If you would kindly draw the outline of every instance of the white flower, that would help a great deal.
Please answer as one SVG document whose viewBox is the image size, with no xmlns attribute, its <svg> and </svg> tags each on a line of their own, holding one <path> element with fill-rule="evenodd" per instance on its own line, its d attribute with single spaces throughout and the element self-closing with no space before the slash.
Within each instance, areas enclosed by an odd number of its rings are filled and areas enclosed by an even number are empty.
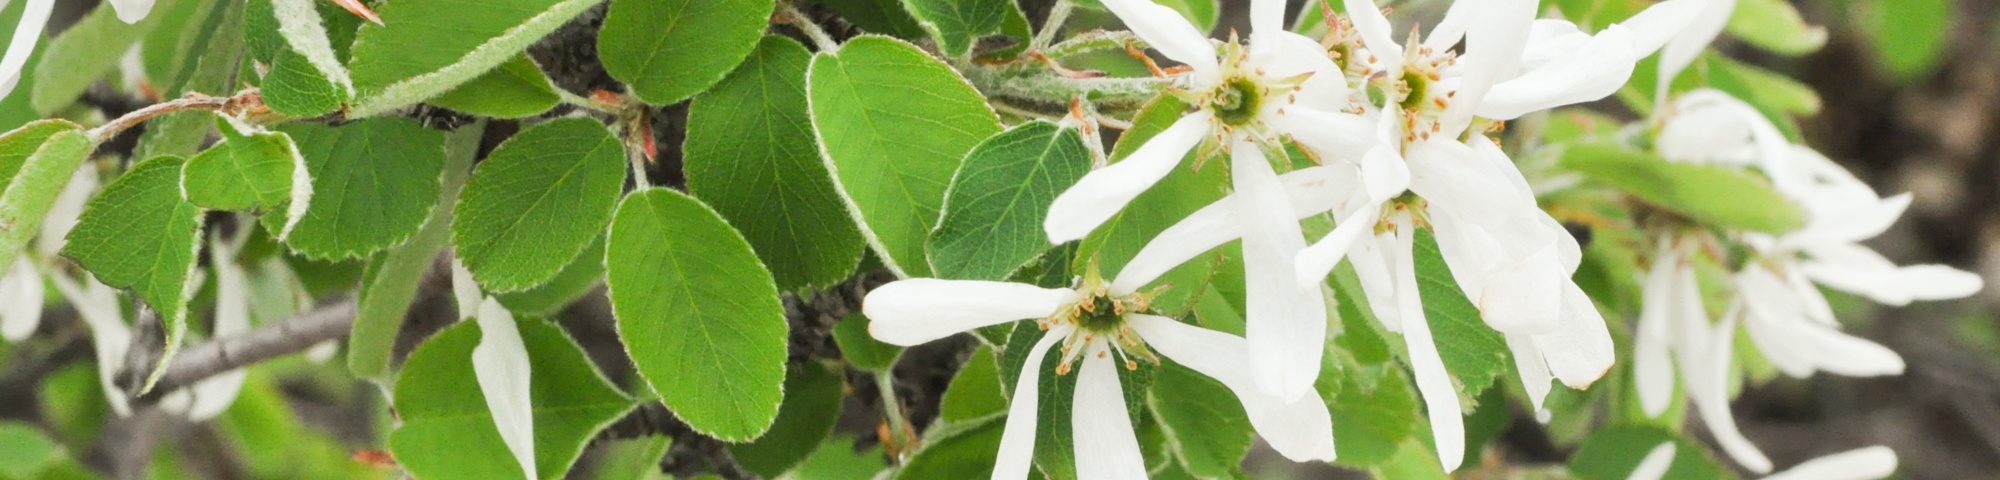
<svg viewBox="0 0 2000 480">
<path fill-rule="evenodd" d="M 1178 77 L 1170 91 L 1198 107 L 1117 163 L 1091 172 L 1053 201 L 1044 226 L 1052 243 L 1079 240 L 1173 170 L 1190 150 L 1205 144 L 1197 156 L 1205 159 L 1221 151 L 1230 152 L 1233 189 L 1240 197 L 1234 204 L 1235 235 L 1243 238 L 1247 293 L 1247 334 L 1254 382 L 1261 389 L 1293 400 L 1306 396 L 1319 371 L 1325 333 L 1325 303 L 1319 287 L 1294 285 L 1294 255 L 1306 245 L 1297 220 L 1269 160 L 1285 161 L 1282 143 L 1288 139 L 1320 159 L 1364 150 L 1371 120 L 1342 111 L 1350 106 L 1350 93 L 1343 71 L 1320 43 L 1282 28 L 1283 0 L 1254 0 L 1251 8 L 1253 29 L 1248 47 L 1229 42 L 1219 49 L 1173 9 L 1144 0 L 1110 0 L 1103 3 L 1143 39 L 1171 59 L 1184 63 L 1189 72 Z"/>
<path fill-rule="evenodd" d="M 19 80 L 22 69 L 43 35 L 48 19 L 52 13 L 55 0 L 27 0 L 22 16 L 14 31 L 4 56 L 0 56 L 0 99 L 10 95 Z M 127 24 L 136 23 L 147 15 L 152 8 L 155 0 L 109 0 L 110 7 L 114 9 L 119 19 Z M 0 6 L 6 6 L 6 1 L 0 1 Z"/>
<path fill-rule="evenodd" d="M 1872 446 L 1829 455 L 1804 462 L 1788 470 L 1764 477 L 1761 480 L 1872 480 L 1884 478 L 1893 474 L 1897 468 L 1898 460 L 1894 452 L 1885 446 Z M 1677 452 L 1676 443 L 1664 442 L 1650 451 L 1627 478 L 1627 480 L 1659 480 L 1665 476 Z"/>
<path fill-rule="evenodd" d="M 1003 282 L 915 278 L 889 283 L 870 292 L 862 305 L 874 337 L 890 344 L 915 345 L 979 327 L 1033 318 L 1046 332 L 1029 351 L 1013 395 L 992 479 L 1017 480 L 1029 476 L 1036 435 L 1040 367 L 1049 349 L 1061 342 L 1063 358 L 1056 374 L 1067 374 L 1081 358 L 1071 412 L 1078 478 L 1145 478 L 1147 474 L 1117 375 L 1118 365 L 1136 369 L 1138 360 L 1157 362 L 1154 352 L 1221 382 L 1239 397 L 1254 429 L 1280 454 L 1297 461 L 1329 461 L 1336 458 L 1329 412 L 1316 394 L 1292 401 L 1260 390 L 1252 377 L 1251 344 L 1241 338 L 1145 313 L 1146 298 L 1131 287 L 1150 283 L 1151 278 L 1125 277 L 1133 272 L 1161 272 L 1172 266 L 1140 265 L 1138 260 L 1109 285 L 1088 273 L 1077 288 L 1047 288 Z"/>
<path fill-rule="evenodd" d="M 0 280 L 0 340 L 19 341 L 31 335 L 38 328 L 44 304 L 45 288 L 39 266 L 35 257 L 25 252 L 15 259 Z M 76 222 L 90 196 L 97 190 L 98 182 L 95 168 L 79 168 L 52 204 L 38 231 L 35 253 L 42 259 L 53 259 L 65 243 L 64 238 Z"/>
<path fill-rule="evenodd" d="M 1433 432 L 1447 471 L 1455 470 L 1462 455 L 1463 435 L 1457 393 L 1431 339 L 1414 280 L 1413 240 L 1415 228 L 1430 228 L 1455 279 L 1489 326 L 1504 333 L 1537 410 L 1552 378 L 1581 389 L 1601 377 L 1614 360 L 1610 338 L 1599 312 L 1569 278 L 1581 260 L 1581 250 L 1569 233 L 1537 206 L 1533 191 L 1509 158 L 1475 126 L 1475 116 L 1505 121 L 1530 112 L 1597 99 L 1611 94 L 1629 78 L 1634 63 L 1652 53 L 1692 20 L 1704 0 L 1674 0 L 1653 6 L 1627 22 L 1588 36 L 1566 21 L 1533 20 L 1538 2 L 1530 0 L 1467 0 L 1456 2 L 1426 40 L 1412 39 L 1407 48 L 1392 41 L 1389 22 L 1371 0 L 1345 0 L 1372 65 L 1371 79 L 1384 93 L 1377 139 L 1359 162 L 1363 178 L 1407 177 L 1410 197 L 1393 184 L 1366 184 L 1366 200 L 1347 211 L 1335 211 L 1338 228 L 1298 256 L 1297 282 L 1317 286 L 1344 256 L 1356 267 L 1366 296 L 1385 326 L 1404 333 L 1415 378 L 1431 413 Z M 1463 57 L 1447 51 L 1462 39 L 1465 43 Z"/>
</svg>

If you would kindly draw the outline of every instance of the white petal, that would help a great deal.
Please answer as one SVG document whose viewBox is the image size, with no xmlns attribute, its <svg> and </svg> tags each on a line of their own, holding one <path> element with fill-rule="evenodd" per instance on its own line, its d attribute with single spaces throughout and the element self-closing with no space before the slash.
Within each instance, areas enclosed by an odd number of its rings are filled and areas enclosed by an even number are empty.
<svg viewBox="0 0 2000 480">
<path fill-rule="evenodd" d="M 470 355 L 475 375 L 486 403 L 501 437 L 530 480 L 538 478 L 535 462 L 533 409 L 531 402 L 531 368 L 528 355 L 512 314 L 493 299 L 489 298 L 478 306 L 477 320 L 482 339 Z"/>
<path fill-rule="evenodd" d="M 210 264 L 215 273 L 216 287 L 214 324 L 212 328 L 212 337 L 218 338 L 237 335 L 250 329 L 247 283 L 243 268 L 236 263 L 230 244 L 217 238 L 210 242 Z M 245 379 L 246 372 L 239 368 L 201 381 L 190 387 L 192 399 L 186 415 L 190 420 L 198 422 L 214 418 L 227 409 L 237 397 Z"/>
<path fill-rule="evenodd" d="M 1393 234 L 1385 232 L 1377 235 L 1365 236 L 1356 241 L 1349 254 L 1349 262 L 1356 272 L 1357 279 L 1366 298 L 1379 323 L 1392 332 L 1400 332 L 1400 306 L 1395 297 L 1395 278 L 1385 260 L 1395 240 Z"/>
<path fill-rule="evenodd" d="M 1900 356 L 1893 351 L 1871 341 L 1849 335 L 1824 325 L 1806 322 L 1794 322 L 1789 325 L 1791 333 L 1785 341 L 1792 343 L 1811 356 L 1814 367 L 1818 370 L 1846 376 L 1874 376 L 1899 375 L 1904 372 L 1905 363 Z"/>
<path fill-rule="evenodd" d="M 1687 66 L 1721 33 L 1735 9 L 1736 0 L 1708 0 L 1702 11 L 1663 48 L 1659 68 L 1659 79 L 1656 91 L 1656 97 L 1663 103 L 1673 79 Z"/>
<path fill-rule="evenodd" d="M 477 314 L 484 296 L 472 275 L 459 259 L 454 256 L 452 260 L 452 287 L 458 310 L 460 319 L 471 317 Z"/>
<path fill-rule="evenodd" d="M 871 321 L 870 332 L 877 340 L 908 347 L 979 327 L 1023 319 L 1047 317 L 1054 314 L 1062 305 L 1077 298 L 1077 293 L 1068 289 L 1047 289 L 1030 285 L 1006 282 L 913 278 L 882 285 L 864 297 L 863 312 Z"/>
<path fill-rule="evenodd" d="M 1661 444 L 1653 449 L 1644 457 L 1627 478 L 1627 480 L 1661 480 L 1670 468 L 1677 453 L 1677 448 L 1674 442 L 1668 441 Z"/>
<path fill-rule="evenodd" d="M 1532 70 L 1553 61 L 1567 57 L 1590 41 L 1591 35 L 1583 32 L 1574 23 L 1559 19 L 1536 19 L 1531 26 L 1528 42 L 1522 55 L 1520 67 L 1524 70 Z"/>
<path fill-rule="evenodd" d="M 1085 353 L 1077 380 L 1072 413 L 1072 429 L 1078 478 L 1118 480 L 1143 480 L 1147 478 L 1147 470 L 1130 418 L 1114 362 L 1110 357 L 1109 349 L 1101 343 L 1093 343 L 1093 349 Z"/>
<path fill-rule="evenodd" d="M 115 383 L 116 376 L 123 367 L 127 351 L 131 345 L 132 334 L 123 317 L 116 291 L 86 275 L 81 286 L 64 275 L 52 275 L 59 290 L 90 329 L 99 372 L 100 386 L 115 414 L 123 418 L 133 414 L 124 390 Z"/>
<path fill-rule="evenodd" d="M 1639 324 L 1635 335 L 1634 358 L 1635 386 L 1643 409 L 1648 416 L 1656 417 L 1664 413 L 1672 399 L 1675 375 L 1668 348 L 1672 341 L 1671 312 L 1675 294 L 1673 286 L 1674 272 L 1680 259 L 1678 251 L 1670 248 L 1661 248 L 1642 285 L 1642 303 Z"/>
<path fill-rule="evenodd" d="M 1380 71 L 1399 72 L 1402 68 L 1401 63 L 1404 57 L 1402 48 L 1395 42 L 1389 21 L 1373 0 L 1342 0 L 1345 9 L 1355 27 L 1361 34 L 1364 48 L 1380 63 Z"/>
<path fill-rule="evenodd" d="M 1569 387 L 1583 390 L 1603 376 L 1614 364 L 1616 357 L 1613 341 L 1603 318 L 1587 295 L 1571 281 L 1565 284 L 1564 298 L 1565 306 L 1560 327 L 1554 332 L 1534 336 L 1535 343 L 1540 349 L 1551 373 Z M 1669 372 L 1666 389 L 1670 392 L 1672 379 Z"/>
<path fill-rule="evenodd" d="M 1746 469 L 1759 473 L 1768 473 L 1772 467 L 1771 462 L 1756 446 L 1743 436 L 1734 421 L 1729 405 L 1727 384 L 1737 322 L 1735 316 L 1725 316 L 1724 320 L 1713 329 L 1712 337 L 1701 366 L 1688 370 L 1689 393 L 1696 409 L 1721 448 Z"/>
<path fill-rule="evenodd" d="M 1632 34 L 1631 45 L 1637 56 L 1643 58 L 1660 49 L 1676 36 L 1687 29 L 1702 13 L 1709 3 L 1705 0 L 1671 0 L 1657 3 L 1619 24 L 1630 30 Z"/>
<path fill-rule="evenodd" d="M 1897 470 L 1898 458 L 1894 451 L 1885 446 L 1872 446 L 1813 459 L 1781 472 L 1763 478 L 1763 480 L 1874 480 L 1888 477 Z"/>
<path fill-rule="evenodd" d="M 1564 307 L 1564 286 L 1571 283 L 1569 275 L 1565 272 L 1554 245 L 1549 245 L 1536 253 L 1518 261 L 1503 270 L 1492 273 L 1484 284 L 1477 305 L 1487 326 L 1503 332 L 1526 334 L 1538 334 L 1552 332 L 1560 325 Z"/>
<path fill-rule="evenodd" d="M 98 189 L 99 183 L 96 169 L 86 166 L 77 170 L 51 205 L 48 215 L 44 219 L 35 244 L 44 258 L 54 258 L 66 243 L 66 236 L 76 223 L 87 202 Z"/>
<path fill-rule="evenodd" d="M 1418 142 L 1409 146 L 1404 157 L 1411 173 L 1409 189 L 1433 205 L 1432 210 L 1445 210 L 1477 220 L 1501 221 L 1534 206 L 1522 204 L 1523 199 L 1506 173 L 1490 164 L 1479 152 L 1465 144 L 1448 140 Z"/>
<path fill-rule="evenodd" d="M 1277 396 L 1262 392 L 1255 385 L 1249 370 L 1247 341 L 1232 335 L 1189 325 L 1167 318 L 1149 315 L 1130 314 L 1125 317 L 1129 325 L 1159 354 L 1223 383 L 1241 400 L 1254 429 L 1279 453 L 1294 461 L 1334 461 L 1336 454 L 1330 414 L 1318 397 L 1310 396 L 1288 403 Z"/>
<path fill-rule="evenodd" d="M 1312 108 L 1287 108 L 1282 113 L 1269 117 L 1272 128 L 1295 141 L 1311 152 L 1323 159 L 1339 160 L 1362 165 L 1363 156 L 1370 152 L 1378 142 L 1375 133 L 1377 122 L 1366 116 L 1341 112 L 1333 112 Z"/>
<path fill-rule="evenodd" d="M 1632 48 L 1631 34 L 1623 27 L 1613 25 L 1597 35 L 1580 49 L 1566 57 L 1494 86 L 1477 108 L 1478 116 L 1499 120 L 1512 120 L 1528 113 L 1605 98 L 1618 90 L 1630 78 L 1635 62 L 1641 57 Z"/>
<path fill-rule="evenodd" d="M 154 5 L 155 0 L 108 0 L 120 20 L 128 24 L 134 24 L 146 17 Z"/>
<path fill-rule="evenodd" d="M 1119 271 L 1109 289 L 1114 295 L 1135 293 L 1168 271 L 1197 256 L 1242 236 L 1243 229 L 1236 210 L 1237 195 L 1232 194 L 1206 206 L 1155 236 Z M 1353 171 L 1342 167 L 1322 166 L 1304 168 L 1279 176 L 1295 215 L 1302 219 L 1337 207 L 1357 187 Z"/>
<path fill-rule="evenodd" d="M 1061 243 L 1082 238 L 1121 210 L 1135 198 L 1170 173 L 1188 151 L 1201 141 L 1208 132 L 1211 113 L 1201 110 L 1183 117 L 1167 129 L 1152 138 L 1123 160 L 1087 174 L 1052 202 L 1044 227 L 1052 243 Z M 1141 2 L 1153 5 L 1145 0 L 1113 0 L 1117 2 Z"/>
<path fill-rule="evenodd" d="M 1010 396 L 1010 404 L 1006 423 L 991 480 L 1023 480 L 1027 478 L 1032 462 L 1038 419 L 1039 377 L 1044 359 L 1048 350 L 1069 335 L 1074 328 L 1066 324 L 1052 327 L 1029 351 L 1020 374 Z"/>
<path fill-rule="evenodd" d="M 1232 168 L 1238 215 L 1245 229 L 1242 246 L 1245 269 L 1246 310 L 1246 335 L 1252 346 L 1251 363 L 1258 386 L 1265 392 L 1279 394 L 1288 401 L 1300 398 L 1310 392 L 1320 370 L 1327 322 L 1325 301 L 1317 285 L 1301 285 L 1295 281 L 1296 257 L 1305 246 L 1297 219 L 1275 173 L 1255 144 L 1240 141 L 1235 147 Z"/>
<path fill-rule="evenodd" d="M 1397 236 L 1398 264 L 1391 268 L 1396 268 L 1398 301 L 1407 351 L 1418 389 L 1426 405 L 1436 447 L 1444 469 L 1448 473 L 1458 468 L 1464 456 L 1464 427 L 1458 393 L 1442 362 L 1423 311 L 1416 281 L 1413 262 L 1405 260 L 1413 259 L 1414 226 L 1410 224 L 1406 213 L 1396 215 L 1400 232 Z"/>
<path fill-rule="evenodd" d="M 1287 1 L 1283 0 L 1252 0 L 1250 10 L 1252 35 L 1276 32 L 1291 33 L 1285 30 L 1283 23 Z"/>
<path fill-rule="evenodd" d="M 0 338 L 15 343 L 32 335 L 38 326 L 44 305 L 45 292 L 41 276 L 33 266 L 33 261 L 24 254 L 15 259 L 5 275 L 0 277 Z"/>
<path fill-rule="evenodd" d="M 1199 82 L 1203 84 L 1214 83 L 1219 76 L 1219 67 L 1216 50 L 1205 35 L 1174 9 L 1147 0 L 1104 0 L 1100 2 L 1122 20 L 1130 30 L 1167 57 L 1192 67 Z"/>
<path fill-rule="evenodd" d="M 1514 358 L 1519 376 L 1535 411 L 1541 411 L 1543 401 L 1550 390 L 1552 378 L 1546 362 L 1542 359 L 1544 354 L 1531 335 L 1504 333 L 1505 340 Z"/>
<path fill-rule="evenodd" d="M 1336 228 L 1318 242 L 1301 251 L 1296 258 L 1295 281 L 1302 286 L 1315 286 L 1321 283 L 1353 248 L 1356 242 L 1372 231 L 1377 222 L 1381 206 L 1377 204 L 1364 204 L 1345 220 L 1337 224 Z"/>
<path fill-rule="evenodd" d="M 1455 99 L 1440 117 L 1442 138 L 1457 138 L 1464 132 L 1474 114 L 1493 85 L 1515 76 L 1539 2 L 1535 0 L 1486 0 L 1469 6 L 1466 14 L 1479 21 L 1471 22 L 1466 31 L 1466 51 L 1462 76 Z"/>
<path fill-rule="evenodd" d="M 12 36 L 4 57 L 0 57 L 0 98 L 8 96 L 18 84 L 21 72 L 38 41 L 42 38 L 45 26 L 52 12 L 54 0 L 27 0 L 21 19 Z"/>
<path fill-rule="evenodd" d="M 1917 300 L 1941 300 L 1967 297 L 1983 289 L 1983 279 L 1976 274 L 1941 265 L 1916 265 L 1899 268 L 1897 278 L 1909 289 L 1910 297 Z"/>
</svg>

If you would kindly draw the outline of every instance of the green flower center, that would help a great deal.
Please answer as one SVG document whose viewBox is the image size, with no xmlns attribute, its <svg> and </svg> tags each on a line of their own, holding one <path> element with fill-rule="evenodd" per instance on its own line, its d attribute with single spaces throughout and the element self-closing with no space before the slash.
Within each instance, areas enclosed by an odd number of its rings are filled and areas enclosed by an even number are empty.
<svg viewBox="0 0 2000 480">
<path fill-rule="evenodd" d="M 1427 99 L 1427 90 L 1429 79 L 1425 76 L 1416 72 L 1407 72 L 1402 79 L 1408 89 L 1408 94 L 1400 103 L 1405 110 L 1414 110 Z"/>
<path fill-rule="evenodd" d="M 1095 332 L 1114 332 L 1124 321 L 1118 312 L 1119 307 L 1114 304 L 1113 300 L 1107 297 L 1098 296 L 1091 299 L 1093 311 L 1080 311 L 1076 322 L 1080 330 Z"/>
<path fill-rule="evenodd" d="M 1262 99 L 1262 90 L 1253 82 L 1247 78 L 1237 77 L 1220 86 L 1212 96 L 1210 105 L 1215 117 L 1225 124 L 1233 126 L 1243 126 L 1253 120 L 1258 112 Z"/>
</svg>

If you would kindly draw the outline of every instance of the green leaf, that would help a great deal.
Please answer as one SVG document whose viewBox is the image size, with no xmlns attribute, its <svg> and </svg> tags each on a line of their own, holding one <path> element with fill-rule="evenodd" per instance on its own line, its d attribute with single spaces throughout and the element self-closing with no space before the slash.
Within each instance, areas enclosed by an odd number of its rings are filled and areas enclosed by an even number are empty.
<svg viewBox="0 0 2000 480">
<path fill-rule="evenodd" d="M 827 161 L 851 212 L 861 224 L 870 244 L 891 270 L 904 277 L 932 275 L 923 252 L 929 232 L 937 222 L 947 186 L 961 159 L 981 141 L 1002 129 L 983 97 L 949 67 L 907 43 L 881 36 L 863 36 L 851 40 L 836 54 L 821 52 L 812 62 L 809 83 L 813 123 Z"/>
<path fill-rule="evenodd" d="M 412 476 L 429 480 L 523 478 L 518 462 L 492 460 L 513 458 L 498 432 L 473 369 L 471 355 L 482 335 L 476 322 L 462 322 L 429 338 L 412 353 L 395 385 L 395 408 L 402 425 L 389 435 L 388 449 Z M 535 460 L 538 478 L 562 478 L 581 453 L 583 446 L 600 430 L 633 409 L 636 404 L 596 371 L 582 350 L 557 326 L 540 320 L 521 319 L 516 321 L 531 364 L 530 404 L 533 412 Z"/>
<path fill-rule="evenodd" d="M 623 144 L 595 119 L 568 117 L 527 128 L 496 148 L 475 170 L 454 213 L 453 240 L 457 256 L 485 289 L 498 292 L 519 291 L 545 283 L 559 273 L 603 231 L 619 198 L 626 174 Z"/>
<path fill-rule="evenodd" d="M 0 424 L 0 476 L 18 478 L 29 478 L 66 457 L 63 448 L 31 424 L 9 421 Z"/>
<path fill-rule="evenodd" d="M 344 87 L 330 80 L 314 67 L 306 57 L 288 48 L 279 51 L 267 74 L 262 78 L 261 92 L 267 105 L 275 112 L 292 117 L 313 117 L 339 109 L 350 98 Z"/>
<path fill-rule="evenodd" d="M 878 444 L 866 450 L 855 450 L 853 439 L 836 436 L 827 439 L 816 448 L 808 459 L 792 471 L 777 480 L 812 480 L 821 479 L 872 478 L 878 473 L 885 469 L 883 449 Z"/>
<path fill-rule="evenodd" d="M 639 372 L 677 415 L 697 431 L 727 441 L 742 441 L 757 437 L 768 428 L 779 410 L 789 330 L 774 284 L 745 241 L 712 210 L 690 197 L 663 188 L 630 194 L 619 207 L 611 228 L 606 255 L 608 291 L 621 336 Z"/>
<path fill-rule="evenodd" d="M 744 468 L 765 478 L 774 478 L 807 458 L 814 447 L 830 435 L 842 409 L 844 376 L 815 361 L 808 361 L 787 371 L 784 383 L 784 398 L 775 421 L 767 432 L 755 442 L 728 446 L 732 457 Z"/>
<path fill-rule="evenodd" d="M 453 209 L 468 177 L 482 137 L 486 129 L 483 122 L 459 128 L 448 137 L 440 192 L 423 225 L 409 240 L 374 255 L 363 275 L 354 325 L 349 336 L 347 357 L 348 367 L 356 376 L 377 379 L 388 378 L 392 351 L 420 281 L 448 240 Z"/>
<path fill-rule="evenodd" d="M 1432 329 L 1436 347 L 1448 372 L 1458 380 L 1457 386 L 1466 397 L 1475 397 L 1493 383 L 1496 377 L 1511 370 L 1510 352 L 1501 333 L 1487 326 L 1480 316 L 1480 312 L 1465 296 L 1442 257 L 1434 238 L 1428 230 L 1418 229 L 1415 241 L 1415 263 L 1417 282 L 1426 318 Z"/>
<path fill-rule="evenodd" d="M 1132 202 L 1081 242 L 1072 270 L 1082 272 L 1086 263 L 1094 259 L 1108 279 L 1114 277 L 1141 249 L 1161 232 L 1198 210 L 1222 198 L 1227 191 L 1226 169 L 1208 165 L 1198 171 L 1192 169 L 1191 154 L 1181 165 Z M 1166 286 L 1165 290 L 1153 299 L 1153 307 L 1164 315 L 1179 316 L 1192 309 L 1208 283 L 1217 255 L 1204 255 L 1174 268 L 1140 291 Z M 1146 106 L 1134 120 L 1133 128 L 1126 132 L 1112 151 L 1113 162 L 1129 154 L 1153 136 L 1166 129 L 1190 107 L 1187 103 L 1170 95 L 1162 95 Z M 1218 247 L 1219 252 L 1231 251 L 1231 246 Z"/>
<path fill-rule="evenodd" d="M 601 283 L 604 277 L 604 235 L 600 234 L 585 250 L 548 282 L 527 290 L 497 294 L 495 299 L 513 311 L 538 315 L 554 315 Z"/>
<path fill-rule="evenodd" d="M 1854 7 L 1853 16 L 1856 22 L 1872 41 L 1878 62 L 1887 72 L 1900 81 L 1909 82 L 1933 72 L 1944 55 L 1952 28 L 1953 4 L 1950 0 L 1858 0 L 1849 4 Z"/>
<path fill-rule="evenodd" d="M 792 39 L 767 36 L 741 65 L 713 88 L 695 98 L 689 108 L 688 135 L 683 148 L 688 192 L 710 205 L 742 233 L 770 269 L 781 291 L 793 291 L 838 283 L 854 271 L 867 246 L 853 219 L 846 213 L 814 139 L 805 89 L 806 73 L 812 55 Z"/>
<path fill-rule="evenodd" d="M 40 225 L 56 198 L 93 147 L 80 126 L 63 120 L 44 120 L 30 123 L 0 136 L 0 268 L 9 267 L 40 229 Z"/>
<path fill-rule="evenodd" d="M 519 55 L 492 70 L 447 92 L 428 100 L 430 104 L 474 115 L 502 118 L 519 118 L 540 114 L 554 107 L 560 100 L 549 80 L 527 55 Z"/>
<path fill-rule="evenodd" d="M 1150 404 L 1180 463 L 1191 473 L 1202 478 L 1239 478 L 1243 475 L 1238 466 L 1252 445 L 1253 429 L 1239 399 L 1220 382 L 1164 358 L 1155 378 Z"/>
<path fill-rule="evenodd" d="M 1327 402 L 1336 435 L 1337 463 L 1352 467 L 1370 467 L 1380 465 L 1390 460 L 1405 441 L 1411 438 L 1419 421 L 1420 406 L 1404 372 L 1395 366 L 1373 367 L 1351 366 L 1345 369 L 1323 368 L 1317 389 Z M 1337 351 L 1329 353 L 1328 358 L 1338 355 Z"/>
<path fill-rule="evenodd" d="M 939 44 L 945 56 L 956 57 L 967 54 L 978 38 L 999 32 L 1004 21 L 1013 7 L 1013 2 L 1008 0 L 903 0 L 909 11 Z"/>
<path fill-rule="evenodd" d="M 855 311 L 841 319 L 834 329 L 833 337 L 847 361 L 856 367 L 878 373 L 887 372 L 901 355 L 903 348 L 876 340 L 869 332 L 870 320 L 859 311 Z"/>
<path fill-rule="evenodd" d="M 664 436 L 648 436 L 635 439 L 613 441 L 605 448 L 605 452 L 594 468 L 593 480 L 666 480 L 671 479 L 661 471 L 660 462 L 672 444 L 672 439 Z"/>
<path fill-rule="evenodd" d="M 1670 467 L 1662 478 L 1670 480 L 1733 480 L 1740 477 L 1721 465 L 1699 444 L 1686 438 L 1676 436 L 1660 427 L 1622 425 L 1601 429 L 1587 437 L 1570 458 L 1568 464 L 1570 473 L 1576 478 L 1583 480 L 1625 480 L 1650 451 L 1665 443 L 1675 443 L 1675 453 Z"/>
<path fill-rule="evenodd" d="M 1752 65 L 1743 63 L 1722 55 L 1708 55 L 1706 60 L 1713 77 L 1721 73 L 1714 70 L 1723 70 L 1747 91 L 1729 93 L 1739 95 L 1779 111 L 1792 114 L 1813 115 L 1821 111 L 1823 102 L 1819 94 L 1808 85 L 1780 74 Z M 1726 87 L 1718 82 L 1717 88 Z"/>
<path fill-rule="evenodd" d="M 923 445 L 893 477 L 897 480 L 951 480 L 985 478 L 992 475 L 1005 425 L 1004 417 L 996 417 L 982 423 L 965 428 L 942 431 L 928 437 Z"/>
<path fill-rule="evenodd" d="M 1002 393 L 997 363 L 993 347 L 982 344 L 952 378 L 943 395 L 940 405 L 940 419 L 947 424 L 972 421 L 1007 412 L 1008 404 Z"/>
<path fill-rule="evenodd" d="M 1092 156 L 1080 133 L 1043 120 L 1020 125 L 987 139 L 968 153 L 947 191 L 942 216 L 927 246 L 932 266 L 939 278 L 987 280 L 1001 280 L 1051 246 L 1041 225 L 1054 198 L 1091 170 Z"/>
<path fill-rule="evenodd" d="M 181 187 L 186 199 L 195 205 L 214 210 L 271 210 L 287 204 L 291 198 L 298 167 L 302 162 L 289 136 L 282 133 L 237 134 L 232 127 L 222 126 L 225 140 L 189 159 L 182 172 Z"/>
<path fill-rule="evenodd" d="M 1421 439 L 1412 438 L 1403 442 L 1388 460 L 1369 469 L 1373 478 L 1407 480 L 1450 480 L 1454 477 L 1444 472 L 1436 454 Z"/>
<path fill-rule="evenodd" d="M 925 31 L 915 18 L 906 10 L 901 0 L 819 0 L 818 2 L 864 31 L 891 36 L 906 40 L 915 40 L 925 35 Z"/>
<path fill-rule="evenodd" d="M 1795 6 L 1787 0 L 1739 0 L 1727 25 L 1727 31 L 1732 35 L 1750 44 L 1775 53 L 1792 56 L 1804 55 L 1817 51 L 1827 43 L 1828 33 L 1825 28 L 1807 24 Z"/>
<path fill-rule="evenodd" d="M 179 348 L 187 329 L 186 301 L 187 282 L 194 269 L 200 244 L 201 209 L 183 199 L 180 192 L 181 171 L 185 161 L 177 157 L 159 157 L 139 163 L 107 186 L 87 204 L 61 251 L 110 287 L 131 289 L 156 311 L 165 333 L 165 352 L 141 389 L 149 391 Z M 88 151 L 88 142 L 77 140 L 72 154 L 79 158 Z M 81 136 L 81 132 L 62 134 Z"/>
<path fill-rule="evenodd" d="M 1778 234 L 1790 231 L 1804 225 L 1805 216 L 1801 209 L 1772 188 L 1768 182 L 1742 170 L 1729 167 L 1670 162 L 1652 155 L 1616 146 L 1587 144 L 1568 147 L 1562 157 L 1561 164 L 1652 204 L 1682 214 L 1695 220 L 1720 226 Z"/>
<path fill-rule="evenodd" d="M 378 12 L 384 23 L 364 25 L 357 34 L 350 64 L 359 99 L 350 111 L 350 117 L 366 117 L 380 114 L 441 95 L 517 57 L 530 45 L 603 0 L 494 0 L 471 4 L 454 0 L 401 0 L 383 3 Z"/>
<path fill-rule="evenodd" d="M 446 133 L 426 128 L 415 120 L 403 118 L 362 119 L 336 127 L 297 123 L 281 125 L 278 129 L 290 136 L 305 160 L 314 190 L 313 202 L 300 219 L 287 219 L 284 212 L 275 211 L 265 217 L 265 226 L 296 251 L 315 259 L 339 259 L 359 257 L 405 241 L 421 227 L 439 196 Z M 288 236 L 280 229 L 292 222 Z"/>
<path fill-rule="evenodd" d="M 598 37 L 600 55 L 605 69 L 613 77 L 628 84 L 635 95 L 646 102 L 659 105 L 678 103 L 712 86 L 752 52 L 768 27 L 774 4 L 773 0 L 613 0 Z"/>
<path fill-rule="evenodd" d="M 158 25 L 160 16 L 151 16 L 135 24 L 128 24 L 118 19 L 110 4 L 106 1 L 50 41 L 33 73 L 34 77 L 30 93 L 32 108 L 42 116 L 49 116 L 68 106 L 99 79 L 114 69 L 128 48 Z"/>
<path fill-rule="evenodd" d="M 218 33 L 218 28 L 228 17 L 227 11 L 234 2 L 215 0 L 180 0 L 159 3 L 149 16 L 160 16 L 159 27 L 148 32 L 140 42 L 143 71 L 150 87 L 159 90 L 169 90 L 179 85 L 184 77 L 193 71 L 199 61 L 199 54 Z"/>
</svg>

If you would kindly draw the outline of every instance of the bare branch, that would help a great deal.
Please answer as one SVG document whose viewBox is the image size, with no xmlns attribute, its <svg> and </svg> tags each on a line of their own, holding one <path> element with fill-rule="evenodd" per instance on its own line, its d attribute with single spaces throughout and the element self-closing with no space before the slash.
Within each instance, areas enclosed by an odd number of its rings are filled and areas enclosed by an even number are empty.
<svg viewBox="0 0 2000 480">
<path fill-rule="evenodd" d="M 152 393 L 140 397 L 141 402 L 157 401 L 158 397 L 218 374 L 303 350 L 325 341 L 342 338 L 349 333 L 356 311 L 356 302 L 352 299 L 343 299 L 315 309 L 297 314 L 283 322 L 261 327 L 241 335 L 216 339 L 187 347 L 173 359 Z"/>
</svg>

